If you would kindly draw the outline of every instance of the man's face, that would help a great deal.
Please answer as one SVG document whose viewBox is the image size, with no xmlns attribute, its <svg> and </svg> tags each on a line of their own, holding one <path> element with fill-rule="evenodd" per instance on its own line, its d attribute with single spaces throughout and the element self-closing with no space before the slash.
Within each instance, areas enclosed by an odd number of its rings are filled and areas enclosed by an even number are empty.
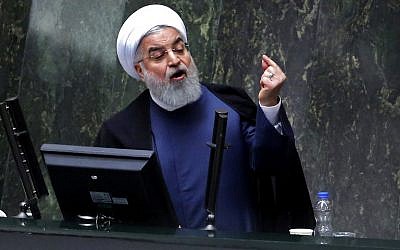
<svg viewBox="0 0 400 250">
<path fill-rule="evenodd" d="M 192 59 L 178 31 L 173 28 L 168 27 L 150 34 L 143 39 L 139 48 L 139 61 L 135 64 L 135 68 L 142 79 L 145 83 L 150 92 L 152 99 L 156 101 L 159 106 L 169 111 L 175 110 L 199 99 L 201 95 L 201 86 L 199 82 L 199 77 L 197 68 Z"/>
<path fill-rule="evenodd" d="M 175 70 L 182 64 L 184 64 L 186 69 L 188 68 L 191 62 L 191 58 L 190 54 L 187 50 L 179 32 L 173 28 L 168 27 L 151 34 L 143 38 L 140 47 L 142 56 L 141 60 L 146 70 L 154 76 L 165 81 L 167 77 L 171 81 L 177 81 L 179 82 L 183 80 L 187 77 L 187 72 L 184 70 Z M 144 78 L 144 70 L 138 62 L 136 65 L 135 63 L 135 68 L 142 79 Z M 172 72 L 176 72 L 171 75 L 167 73 Z"/>
</svg>

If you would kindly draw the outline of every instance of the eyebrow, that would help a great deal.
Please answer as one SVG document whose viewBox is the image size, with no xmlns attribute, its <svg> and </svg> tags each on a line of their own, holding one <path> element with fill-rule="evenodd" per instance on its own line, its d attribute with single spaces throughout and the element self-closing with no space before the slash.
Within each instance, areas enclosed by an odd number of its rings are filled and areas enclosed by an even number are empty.
<svg viewBox="0 0 400 250">
<path fill-rule="evenodd" d="M 162 46 L 156 46 L 158 45 L 148 48 L 148 53 L 153 52 L 151 51 L 155 51 L 165 48 Z M 181 42 L 183 42 L 183 40 L 180 36 L 176 38 L 176 40 L 172 43 L 172 47 L 173 46 Z"/>
</svg>

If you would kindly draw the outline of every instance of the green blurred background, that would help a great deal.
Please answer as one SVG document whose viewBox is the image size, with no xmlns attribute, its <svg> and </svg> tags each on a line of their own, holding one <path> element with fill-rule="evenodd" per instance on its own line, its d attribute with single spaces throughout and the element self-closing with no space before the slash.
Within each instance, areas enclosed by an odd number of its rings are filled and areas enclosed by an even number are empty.
<svg viewBox="0 0 400 250">
<path fill-rule="evenodd" d="M 362 237 L 400 239 L 400 96 L 400 24 L 400 1 L 344 0 L 323 1 L 319 0 L 300 1 L 294 0 L 244 1 L 208 0 L 146 1 L 110 0 L 0 0 L 0 101 L 18 94 L 38 157 L 40 145 L 44 143 L 91 145 L 102 121 L 125 106 L 143 90 L 144 86 L 128 77 L 121 68 L 116 57 L 115 40 L 122 22 L 135 10 L 150 3 L 160 3 L 171 7 L 179 13 L 187 26 L 190 48 L 204 81 L 220 83 L 243 87 L 255 101 L 261 69 L 261 55 L 265 53 L 271 56 L 287 74 L 288 79 L 282 91 L 282 97 L 296 136 L 298 148 L 312 199 L 319 190 L 330 190 L 334 203 L 334 226 L 337 231 L 353 231 Z M 18 204 L 24 197 L 4 131 L 0 128 L 0 208 L 10 215 L 18 214 Z M 40 203 L 45 218 L 60 219 L 54 194 Z M 43 171 L 47 179 L 46 168 L 42 165 Z"/>
</svg>

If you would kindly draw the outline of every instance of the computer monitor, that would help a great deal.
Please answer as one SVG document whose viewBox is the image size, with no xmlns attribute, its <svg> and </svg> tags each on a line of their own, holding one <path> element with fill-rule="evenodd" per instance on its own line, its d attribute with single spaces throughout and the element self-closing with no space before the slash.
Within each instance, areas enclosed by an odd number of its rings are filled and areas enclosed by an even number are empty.
<svg viewBox="0 0 400 250">
<path fill-rule="evenodd" d="M 43 144 L 40 149 L 58 202 L 65 221 L 80 221 L 84 218 L 111 217 L 113 222 L 143 226 L 177 227 L 178 225 L 175 213 L 160 169 L 156 163 L 154 151 L 94 147 L 51 144 Z"/>
</svg>

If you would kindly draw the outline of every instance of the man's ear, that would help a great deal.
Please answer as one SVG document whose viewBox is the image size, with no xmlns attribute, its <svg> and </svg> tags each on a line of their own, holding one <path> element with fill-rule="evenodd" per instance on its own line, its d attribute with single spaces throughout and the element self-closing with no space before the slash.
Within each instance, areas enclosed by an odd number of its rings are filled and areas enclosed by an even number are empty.
<svg viewBox="0 0 400 250">
<path fill-rule="evenodd" d="M 139 75 L 142 81 L 144 79 L 144 75 L 143 70 L 140 64 L 138 63 L 134 65 L 134 67 L 138 75 Z"/>
</svg>

